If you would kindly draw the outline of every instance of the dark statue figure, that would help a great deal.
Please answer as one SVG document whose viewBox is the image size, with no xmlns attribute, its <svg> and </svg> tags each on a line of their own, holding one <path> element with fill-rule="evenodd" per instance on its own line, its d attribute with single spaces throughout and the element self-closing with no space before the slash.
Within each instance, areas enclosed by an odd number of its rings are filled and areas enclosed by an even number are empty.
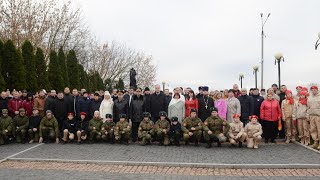
<svg viewBox="0 0 320 180">
<path fill-rule="evenodd" d="M 137 87 L 137 85 L 135 76 L 137 75 L 135 70 L 136 69 L 132 68 L 130 70 L 130 87 L 138 88 Z"/>
</svg>

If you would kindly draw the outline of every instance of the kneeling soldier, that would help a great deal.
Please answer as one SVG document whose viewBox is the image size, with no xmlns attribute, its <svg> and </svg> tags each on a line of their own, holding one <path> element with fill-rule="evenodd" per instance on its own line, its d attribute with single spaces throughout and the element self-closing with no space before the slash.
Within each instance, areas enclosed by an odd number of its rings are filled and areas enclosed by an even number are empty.
<svg viewBox="0 0 320 180">
<path fill-rule="evenodd" d="M 108 141 L 109 140 L 113 145 L 114 141 L 114 129 L 115 123 L 113 122 L 112 115 L 110 114 L 106 114 L 106 120 L 103 124 L 101 129 L 102 139 L 106 141 Z"/>
<path fill-rule="evenodd" d="M 95 111 L 94 113 L 94 117 L 89 122 L 89 130 L 90 134 L 89 139 L 90 140 L 89 143 L 93 143 L 94 140 L 100 140 L 101 138 L 101 128 L 102 124 L 103 124 L 101 116 L 100 118 L 100 113 L 99 111 Z"/>
<path fill-rule="evenodd" d="M 259 142 L 261 141 L 262 129 L 261 125 L 258 121 L 258 117 L 256 115 L 252 115 L 251 118 L 251 122 L 246 125 L 244 130 L 247 135 L 247 147 L 249 148 L 253 148 L 257 149 L 258 147 Z"/>
<path fill-rule="evenodd" d="M 44 140 L 44 143 L 47 143 L 51 141 L 49 140 L 54 140 L 55 138 L 57 145 L 59 142 L 59 128 L 58 123 L 56 119 L 53 115 L 51 110 L 47 110 L 46 112 L 46 116 L 42 118 L 41 122 L 40 123 L 39 134 L 40 138 L 39 139 L 39 143 L 42 143 Z"/>
<path fill-rule="evenodd" d="M 88 129 L 88 121 L 86 117 L 88 115 L 84 112 L 81 112 L 80 115 L 80 120 L 77 124 L 77 137 L 78 139 L 77 144 L 81 144 L 81 141 L 85 141 L 87 139 Z"/>
<path fill-rule="evenodd" d="M 239 145 L 239 147 L 242 147 L 242 144 L 246 138 L 246 133 L 244 131 L 243 124 L 240 120 L 240 115 L 238 114 L 234 114 L 233 116 L 234 122 L 230 123 L 229 136 L 229 141 L 231 145 L 235 145 L 238 141 Z"/>
<path fill-rule="evenodd" d="M 164 145 L 166 146 L 170 144 L 169 138 L 169 134 L 170 124 L 167 118 L 167 115 L 165 111 L 161 111 L 159 114 L 160 118 L 156 123 L 155 126 L 156 138 L 159 142 L 159 145 Z"/>
<path fill-rule="evenodd" d="M 189 143 L 189 141 L 193 141 L 195 142 L 195 146 L 199 146 L 199 142 L 202 134 L 202 123 L 201 119 L 197 117 L 197 110 L 195 109 L 191 109 L 190 113 L 190 117 L 187 118 L 183 120 L 183 124 L 182 128 L 183 134 L 183 138 L 187 146 Z"/>
<path fill-rule="evenodd" d="M 40 120 L 39 111 L 36 109 L 35 108 L 32 112 L 32 114 L 29 119 L 29 127 L 28 132 L 30 140 L 29 142 L 30 144 L 34 142 L 34 141 L 38 142 L 39 138 L 39 129 L 41 118 Z"/>
<path fill-rule="evenodd" d="M 180 140 L 182 132 L 181 125 L 179 121 L 178 123 L 178 118 L 176 117 L 172 117 L 171 120 L 172 124 L 171 124 L 169 132 L 170 138 L 171 143 L 175 144 L 176 146 L 180 146 Z"/>
<path fill-rule="evenodd" d="M 221 147 L 221 143 L 226 142 L 227 139 L 225 135 L 229 130 L 229 124 L 224 120 L 218 116 L 218 109 L 213 107 L 209 110 L 211 110 L 211 116 L 209 117 L 205 120 L 203 128 L 204 132 L 204 138 L 207 143 L 207 146 L 205 147 L 209 148 L 212 147 L 212 143 L 213 141 L 218 143 L 218 147 Z"/>
<path fill-rule="evenodd" d="M 28 132 L 29 120 L 27 116 L 26 117 L 26 112 L 24 108 L 20 108 L 19 110 L 19 114 L 18 115 L 14 117 L 13 121 L 14 133 L 13 133 L 16 138 L 16 142 L 18 143 L 22 143 L 24 144 L 26 140 L 25 137 L 26 139 L 27 130 Z"/>
<path fill-rule="evenodd" d="M 73 141 L 75 137 L 76 129 L 76 119 L 74 117 L 73 113 L 68 113 L 68 115 L 67 120 L 64 121 L 63 126 L 63 133 L 62 144 L 65 144 L 69 138 L 70 141 Z"/>
<path fill-rule="evenodd" d="M 13 130 L 13 122 L 11 117 L 9 116 L 8 115 L 8 111 L 7 109 L 3 109 L 2 112 L 2 117 L 0 117 L 0 145 L 6 144 L 5 143 L 5 141 L 9 140 L 9 137 L 12 136 Z"/>
<path fill-rule="evenodd" d="M 152 121 L 150 119 L 150 113 L 148 112 L 144 112 L 143 115 L 144 117 L 139 126 L 138 131 L 138 137 L 140 141 L 141 139 L 141 145 L 143 146 L 147 144 L 150 144 L 152 137 L 154 134 L 154 125 Z"/>
<path fill-rule="evenodd" d="M 129 124 L 126 120 L 126 114 L 121 114 L 119 115 L 120 121 L 116 123 L 115 132 L 114 130 L 115 140 L 120 141 L 120 143 L 122 143 L 126 145 L 128 145 L 128 141 L 130 137 L 131 132 L 131 128 Z"/>
</svg>

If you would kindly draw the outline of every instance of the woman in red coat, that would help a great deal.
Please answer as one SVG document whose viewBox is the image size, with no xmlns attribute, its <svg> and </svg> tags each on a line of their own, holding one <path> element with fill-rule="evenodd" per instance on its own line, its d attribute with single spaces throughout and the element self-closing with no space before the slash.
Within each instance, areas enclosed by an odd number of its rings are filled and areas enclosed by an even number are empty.
<svg viewBox="0 0 320 180">
<path fill-rule="evenodd" d="M 30 93 L 27 94 L 27 99 L 22 102 L 22 107 L 26 110 L 26 114 L 29 118 L 32 114 L 34 101 L 33 100 L 33 95 Z"/>
<path fill-rule="evenodd" d="M 198 112 L 198 99 L 197 99 L 193 90 L 190 90 L 188 95 L 190 96 L 185 100 L 185 102 L 186 116 L 185 116 L 186 118 L 190 116 L 190 113 L 191 109 L 196 109 Z"/>
<path fill-rule="evenodd" d="M 273 95 L 272 94 L 268 94 L 267 97 L 267 99 L 262 102 L 260 109 L 260 117 L 262 120 L 264 137 L 265 139 L 265 143 L 268 143 L 269 138 L 273 144 L 274 142 L 275 144 L 275 138 L 277 137 L 278 127 L 278 121 L 281 121 L 282 112 L 278 101 L 274 99 Z"/>
</svg>

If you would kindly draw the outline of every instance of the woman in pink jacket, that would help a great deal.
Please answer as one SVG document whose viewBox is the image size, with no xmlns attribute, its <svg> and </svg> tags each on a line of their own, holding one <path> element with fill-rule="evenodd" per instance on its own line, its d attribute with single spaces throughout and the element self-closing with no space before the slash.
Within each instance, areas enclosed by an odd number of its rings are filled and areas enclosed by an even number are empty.
<svg viewBox="0 0 320 180">
<path fill-rule="evenodd" d="M 263 126 L 263 130 L 265 141 L 265 143 L 268 143 L 269 138 L 273 144 L 274 142 L 275 144 L 275 138 L 277 137 L 278 127 L 278 121 L 281 121 L 282 114 L 280 106 L 278 101 L 274 99 L 273 95 L 272 94 L 268 94 L 267 97 L 267 99 L 262 102 L 260 109 L 260 117 L 262 120 Z"/>
<path fill-rule="evenodd" d="M 221 92 L 218 92 L 216 95 L 215 99 L 216 97 L 216 99 L 214 103 L 214 105 L 218 110 L 218 112 L 219 116 L 225 120 L 226 120 L 227 110 L 227 105 L 225 100 L 224 100 Z"/>
</svg>

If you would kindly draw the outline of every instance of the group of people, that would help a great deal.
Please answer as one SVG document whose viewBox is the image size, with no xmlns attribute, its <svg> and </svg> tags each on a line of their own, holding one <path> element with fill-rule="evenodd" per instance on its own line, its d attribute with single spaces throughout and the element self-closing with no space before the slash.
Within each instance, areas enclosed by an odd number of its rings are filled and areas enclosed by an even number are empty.
<svg viewBox="0 0 320 180">
<path fill-rule="evenodd" d="M 207 147 L 211 147 L 213 142 L 217 142 L 218 146 L 227 141 L 233 146 L 237 144 L 242 148 L 242 143 L 246 141 L 248 148 L 258 148 L 259 141 L 264 137 L 265 143 L 274 142 L 277 137 L 286 138 L 286 144 L 297 140 L 308 146 L 313 141 L 312 147 L 320 150 L 319 142 L 320 130 L 320 97 L 317 86 L 311 86 L 309 95 L 308 88 L 297 86 L 295 95 L 283 85 L 279 88 L 274 84 L 267 92 L 253 88 L 249 92 L 244 88 L 240 89 L 235 84 L 232 89 L 221 91 L 209 91 L 208 86 L 200 86 L 197 94 L 190 88 L 183 89 L 179 87 L 175 88 L 172 93 L 167 89 L 161 92 L 160 85 L 155 85 L 154 90 L 137 88 L 130 88 L 126 91 L 113 89 L 112 93 L 101 91 L 90 94 L 84 90 L 79 93 L 77 89 L 73 89 L 71 94 L 69 88 L 65 88 L 64 92 L 57 92 L 52 90 L 47 94 L 44 89 L 35 94 L 29 93 L 25 90 L 21 92 L 13 91 L 12 94 L 5 92 L 1 92 L 0 105 L 1 114 L 0 121 L 0 144 L 8 143 L 14 139 L 19 143 L 48 142 L 54 140 L 58 143 L 65 143 L 73 141 L 79 144 L 83 142 L 108 141 L 112 143 L 119 142 L 128 145 L 130 138 L 133 143 L 139 140 L 142 145 L 146 145 L 156 141 L 161 145 L 167 145 L 172 144 L 179 145 L 182 139 L 186 145 L 192 142 L 198 147 L 200 142 L 207 142 Z"/>
</svg>

